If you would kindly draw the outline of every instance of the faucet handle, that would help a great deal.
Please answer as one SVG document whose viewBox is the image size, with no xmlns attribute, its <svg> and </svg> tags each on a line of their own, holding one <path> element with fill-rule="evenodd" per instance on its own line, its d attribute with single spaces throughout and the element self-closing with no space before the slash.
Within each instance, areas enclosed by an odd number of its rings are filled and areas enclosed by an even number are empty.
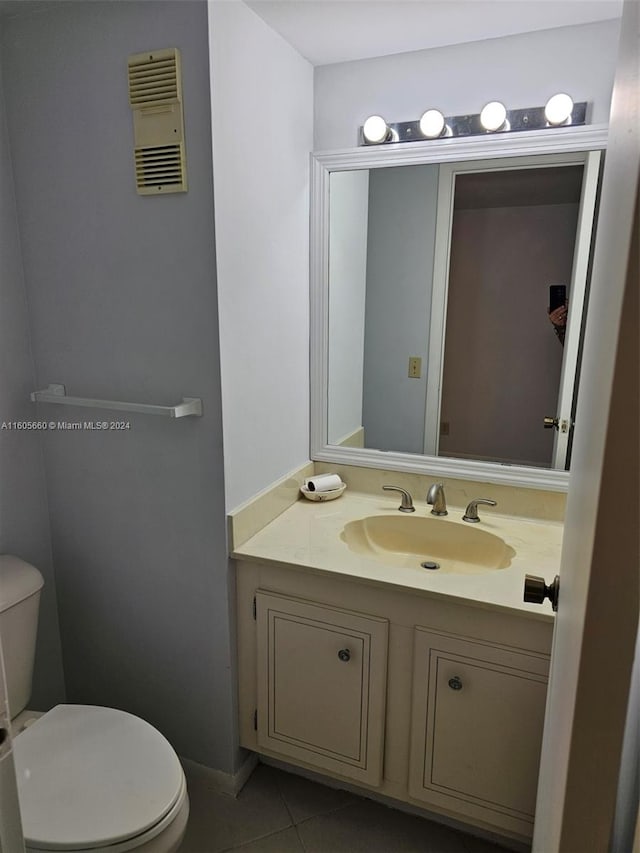
<svg viewBox="0 0 640 853">
<path fill-rule="evenodd" d="M 468 505 L 462 519 L 463 521 L 471 523 L 477 523 L 481 520 L 478 515 L 477 507 L 479 504 L 497 507 L 497 502 L 490 499 L 481 499 L 472 500 Z"/>
<path fill-rule="evenodd" d="M 383 485 L 382 490 L 399 492 L 401 495 L 401 506 L 397 509 L 401 512 L 409 513 L 415 511 L 411 494 L 403 488 L 389 485 Z"/>
</svg>

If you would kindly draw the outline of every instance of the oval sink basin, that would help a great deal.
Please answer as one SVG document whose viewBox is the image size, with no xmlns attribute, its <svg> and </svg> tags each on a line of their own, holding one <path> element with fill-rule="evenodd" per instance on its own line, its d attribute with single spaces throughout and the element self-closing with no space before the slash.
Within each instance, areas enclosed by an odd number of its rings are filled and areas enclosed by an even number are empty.
<svg viewBox="0 0 640 853">
<path fill-rule="evenodd" d="M 436 517 L 394 516 L 371 516 L 350 522 L 343 529 L 341 538 L 353 552 L 364 555 L 390 566 L 405 568 L 415 568 L 436 573 L 474 574 L 507 568 L 516 552 L 498 536 L 467 524 L 451 522 Z M 437 569 L 434 565 L 424 567 L 422 563 L 437 564 Z"/>
</svg>

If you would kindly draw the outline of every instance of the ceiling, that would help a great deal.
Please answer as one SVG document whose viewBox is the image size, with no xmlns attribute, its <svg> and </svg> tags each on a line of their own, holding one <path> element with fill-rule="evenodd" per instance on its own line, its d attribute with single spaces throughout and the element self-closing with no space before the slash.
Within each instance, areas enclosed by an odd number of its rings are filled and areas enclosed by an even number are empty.
<svg viewBox="0 0 640 853">
<path fill-rule="evenodd" d="M 323 65 L 494 38 L 545 29 L 596 22 L 620 17 L 623 0 L 242 0 L 313 65 Z M 26 12 L 38 12 L 55 5 L 60 0 L 0 0 L 0 18 Z"/>
<path fill-rule="evenodd" d="M 583 24 L 620 17 L 623 0 L 244 0 L 262 19 L 315 66 L 437 47 L 571 25 Z"/>
</svg>

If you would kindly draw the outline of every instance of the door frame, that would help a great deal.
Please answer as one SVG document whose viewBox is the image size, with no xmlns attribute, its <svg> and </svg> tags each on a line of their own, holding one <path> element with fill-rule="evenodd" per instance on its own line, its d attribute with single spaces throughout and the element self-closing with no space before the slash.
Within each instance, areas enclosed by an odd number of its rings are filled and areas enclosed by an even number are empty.
<svg viewBox="0 0 640 853">
<path fill-rule="evenodd" d="M 583 312 L 586 296 L 591 242 L 594 226 L 599 172 L 602 150 L 591 150 L 566 153 L 512 157 L 490 160 L 476 160 L 440 164 L 439 174 L 430 322 L 428 337 L 428 365 L 425 414 L 424 454 L 438 456 L 441 413 L 441 397 L 443 376 L 452 231 L 456 180 L 459 175 L 579 165 L 584 168 L 571 278 L 569 310 L 558 395 L 557 409 L 554 415 L 570 424 L 582 327 Z M 564 471 L 570 433 L 568 427 L 566 432 L 557 430 L 550 467 Z"/>
<path fill-rule="evenodd" d="M 592 308 L 586 324 L 581 383 L 576 419 L 589 427 L 575 433 L 561 560 L 559 604 L 555 627 L 538 790 L 533 853 L 611 850 L 622 752 L 638 628 L 640 546 L 638 542 L 640 439 L 638 406 L 639 362 L 637 321 L 638 313 L 638 257 L 640 149 L 640 9 L 636 0 L 625 0 L 605 166 L 603 176 L 590 296 Z M 630 824 L 636 815 L 625 816 Z"/>
</svg>

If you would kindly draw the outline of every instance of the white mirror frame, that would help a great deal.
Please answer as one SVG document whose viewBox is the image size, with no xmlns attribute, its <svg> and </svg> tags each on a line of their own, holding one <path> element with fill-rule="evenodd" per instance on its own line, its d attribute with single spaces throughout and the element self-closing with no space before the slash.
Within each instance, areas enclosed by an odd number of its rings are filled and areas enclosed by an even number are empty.
<svg viewBox="0 0 640 853">
<path fill-rule="evenodd" d="M 310 458 L 317 461 L 494 483 L 561 492 L 567 492 L 570 474 L 565 471 L 419 455 L 362 448 L 340 447 L 328 444 L 328 399 L 329 185 L 331 172 L 412 165 L 597 150 L 606 149 L 607 125 L 593 125 L 537 131 L 402 144 L 392 144 L 311 154 L 310 308 L 310 368 L 311 398 L 310 425 Z"/>
</svg>

